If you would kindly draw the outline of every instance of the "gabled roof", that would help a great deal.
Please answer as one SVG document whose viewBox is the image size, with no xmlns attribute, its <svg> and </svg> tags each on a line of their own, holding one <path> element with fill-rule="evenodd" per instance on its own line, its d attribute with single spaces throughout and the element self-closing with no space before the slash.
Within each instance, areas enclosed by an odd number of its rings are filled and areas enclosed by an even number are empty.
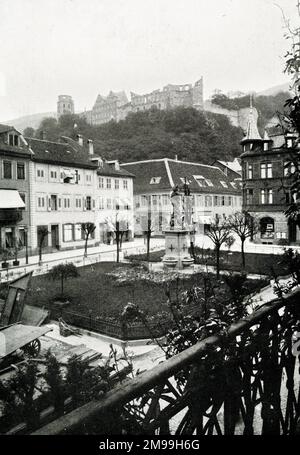
<svg viewBox="0 0 300 455">
<path fill-rule="evenodd" d="M 218 167 L 189 162 L 175 160 L 167 158 L 150 160 L 122 164 L 120 165 L 136 175 L 134 188 L 134 192 L 138 194 L 151 192 L 153 193 L 165 191 L 170 191 L 174 185 L 178 185 L 182 188 L 185 177 L 190 183 L 190 188 L 193 193 L 211 193 L 240 194 L 240 190 L 238 186 L 235 188 L 231 185 L 231 181 Z M 203 186 L 199 186 L 197 179 L 203 180 Z M 154 183 L 149 183 L 153 181 L 153 177 L 161 177 Z M 211 182 L 212 187 L 206 182 Z M 226 187 L 220 182 L 225 182 Z"/>
<path fill-rule="evenodd" d="M 0 134 L 6 132 L 13 130 L 15 130 L 16 131 L 15 127 L 10 125 L 0 124 Z"/>
<path fill-rule="evenodd" d="M 90 169 L 96 169 L 97 167 L 95 164 L 91 163 L 86 152 L 83 148 L 75 148 L 72 144 L 64 142 L 63 143 L 37 139 L 33 138 L 25 138 L 34 153 L 32 160 L 39 162 L 43 162 L 51 164 L 59 164 L 68 166 L 89 168 Z"/>
<path fill-rule="evenodd" d="M 218 162 L 232 171 L 238 173 L 236 174 L 241 174 L 242 168 L 238 158 L 236 158 L 232 161 L 225 161 L 217 160 Z"/>
</svg>

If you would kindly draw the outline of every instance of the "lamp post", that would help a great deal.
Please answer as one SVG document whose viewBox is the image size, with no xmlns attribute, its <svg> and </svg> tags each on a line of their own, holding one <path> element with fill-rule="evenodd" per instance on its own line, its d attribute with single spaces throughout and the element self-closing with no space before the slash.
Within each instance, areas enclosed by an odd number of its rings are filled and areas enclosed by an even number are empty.
<svg viewBox="0 0 300 455">
<path fill-rule="evenodd" d="M 25 250 L 26 266 L 28 263 L 28 228 L 29 227 L 25 226 Z"/>
</svg>

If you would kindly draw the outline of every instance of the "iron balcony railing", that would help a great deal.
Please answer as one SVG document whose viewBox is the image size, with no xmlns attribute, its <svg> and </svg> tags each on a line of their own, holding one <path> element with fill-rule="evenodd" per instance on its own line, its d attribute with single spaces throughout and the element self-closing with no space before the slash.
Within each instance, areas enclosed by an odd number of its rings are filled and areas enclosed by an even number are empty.
<svg viewBox="0 0 300 455">
<path fill-rule="evenodd" d="M 161 434 L 189 435 L 232 434 L 296 434 L 300 412 L 299 363 L 299 352 L 295 350 L 293 335 L 299 330 L 300 312 L 299 292 L 295 292 L 291 296 L 274 300 L 255 311 L 250 315 L 233 324 L 223 334 L 211 336 L 132 379 L 128 379 L 108 393 L 102 400 L 89 402 L 32 433 L 38 435 L 75 434 Z"/>
</svg>

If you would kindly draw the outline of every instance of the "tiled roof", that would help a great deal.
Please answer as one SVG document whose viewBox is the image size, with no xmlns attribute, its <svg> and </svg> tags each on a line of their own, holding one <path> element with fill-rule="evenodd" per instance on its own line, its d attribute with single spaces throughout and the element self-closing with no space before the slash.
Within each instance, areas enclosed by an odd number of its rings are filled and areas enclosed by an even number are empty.
<svg viewBox="0 0 300 455">
<path fill-rule="evenodd" d="M 16 129 L 12 126 L 7 125 L 3 124 L 0 124 L 0 134 L 11 130 L 15 130 Z"/>
<path fill-rule="evenodd" d="M 102 167 L 97 170 L 97 174 L 99 175 L 110 176 L 116 176 L 133 177 L 135 176 L 126 170 L 121 168 L 120 169 L 120 170 L 115 169 L 114 167 L 108 164 L 103 159 L 103 167 Z M 82 146 L 76 141 L 68 137 L 64 136 L 60 137 L 65 143 L 70 145 L 73 148 L 79 152 L 77 153 L 83 153 L 83 150 L 86 157 L 90 158 L 88 146 L 86 140 L 83 141 L 84 146 Z M 98 153 L 94 153 L 93 157 L 96 158 L 101 158 L 101 157 Z M 96 151 L 95 147 L 94 148 Z"/>
<path fill-rule="evenodd" d="M 190 183 L 190 188 L 192 192 L 199 193 L 214 193 L 218 192 L 232 194 L 240 194 L 240 190 L 237 183 L 235 188 L 231 185 L 231 181 L 218 167 L 169 159 L 165 159 L 153 160 L 122 164 L 120 165 L 136 175 L 134 187 L 135 193 L 152 192 L 170 191 L 173 185 L 177 185 L 182 186 L 186 177 Z M 203 177 L 203 186 L 200 187 L 194 176 Z M 159 183 L 149 183 L 155 177 L 161 177 L 156 181 Z M 206 182 L 211 181 L 212 187 Z"/>
<path fill-rule="evenodd" d="M 72 166 L 77 167 L 82 167 L 94 169 L 98 167 L 89 161 L 88 155 L 83 148 L 78 148 L 78 149 L 67 143 L 53 142 L 45 140 L 36 139 L 32 138 L 26 138 L 26 140 L 30 146 L 34 153 L 33 160 L 35 161 Z"/>
</svg>

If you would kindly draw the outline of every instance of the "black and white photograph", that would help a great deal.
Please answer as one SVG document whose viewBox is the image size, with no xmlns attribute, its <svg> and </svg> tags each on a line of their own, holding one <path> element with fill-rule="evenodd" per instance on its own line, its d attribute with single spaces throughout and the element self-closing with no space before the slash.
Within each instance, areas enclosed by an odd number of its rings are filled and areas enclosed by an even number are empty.
<svg viewBox="0 0 300 455">
<path fill-rule="evenodd" d="M 167 450 L 199 452 L 208 436 L 229 437 L 276 436 L 300 436 L 300 0 L 0 0 L 0 441 L 38 441 L 37 435 L 52 441 L 93 441 L 93 448 L 81 447 L 88 454 L 162 452 Z"/>
</svg>

